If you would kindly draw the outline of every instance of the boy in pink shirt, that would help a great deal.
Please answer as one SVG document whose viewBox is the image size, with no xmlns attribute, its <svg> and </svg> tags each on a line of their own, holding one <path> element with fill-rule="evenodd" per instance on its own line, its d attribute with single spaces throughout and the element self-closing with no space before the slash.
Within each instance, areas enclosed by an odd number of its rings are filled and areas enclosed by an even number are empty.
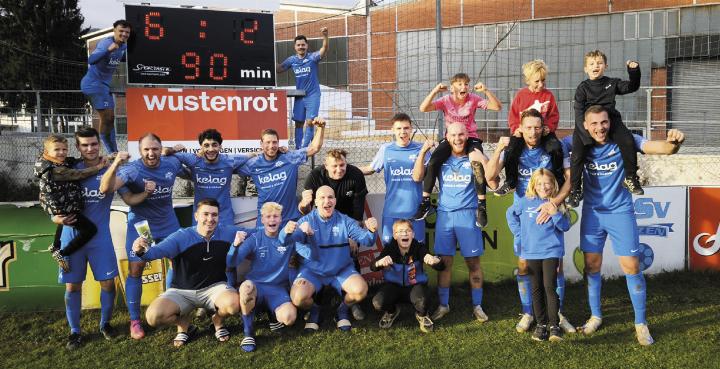
<svg viewBox="0 0 720 369">
<path fill-rule="evenodd" d="M 473 171 L 475 178 L 475 186 L 478 196 L 477 225 L 483 227 L 487 225 L 486 203 L 485 196 L 486 192 L 484 170 L 482 164 L 482 142 L 477 135 L 477 125 L 475 121 L 475 113 L 477 109 L 499 111 L 502 105 L 495 95 L 486 88 L 482 82 L 478 83 L 473 87 L 475 91 L 485 94 L 487 99 L 470 92 L 470 77 L 464 73 L 458 73 L 451 78 L 450 94 L 433 101 L 434 96 L 442 91 L 447 91 L 449 87 L 442 83 L 438 84 L 426 97 L 420 105 L 420 112 L 442 111 L 444 115 L 445 127 L 453 123 L 463 123 L 466 127 L 469 135 L 466 146 L 466 150 L 472 163 Z M 451 148 L 447 140 L 443 138 L 431 156 L 424 179 L 423 190 L 423 199 L 415 216 L 415 220 L 424 219 L 430 211 L 430 196 L 442 164 L 451 156 Z"/>
</svg>

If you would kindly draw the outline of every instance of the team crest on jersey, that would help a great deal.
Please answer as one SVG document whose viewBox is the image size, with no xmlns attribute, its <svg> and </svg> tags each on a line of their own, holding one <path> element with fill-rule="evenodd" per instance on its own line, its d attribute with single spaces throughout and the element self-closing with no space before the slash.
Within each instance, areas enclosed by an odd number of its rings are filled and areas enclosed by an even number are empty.
<svg viewBox="0 0 720 369">
<path fill-rule="evenodd" d="M 284 162 L 280 160 L 275 163 L 275 167 L 282 167 L 284 164 Z"/>
<path fill-rule="evenodd" d="M 287 250 L 287 247 L 285 246 L 278 246 L 277 248 L 278 254 L 279 252 L 282 256 Z"/>
<path fill-rule="evenodd" d="M 171 172 L 166 172 L 165 177 L 165 178 L 169 180 L 170 179 L 173 177 L 173 173 Z"/>
<path fill-rule="evenodd" d="M 412 154 L 408 156 L 409 161 L 410 160 L 414 160 L 413 161 L 417 159 L 418 155 L 419 154 Z"/>
<path fill-rule="evenodd" d="M 333 236 L 339 236 L 340 234 L 340 228 L 337 226 L 333 226 L 332 229 Z"/>
<path fill-rule="evenodd" d="M 470 168 L 471 165 L 470 162 L 465 162 L 462 164 L 462 168 Z"/>
<path fill-rule="evenodd" d="M 97 181 L 101 181 L 103 175 L 101 174 L 99 175 L 97 175 L 96 178 Z"/>
</svg>

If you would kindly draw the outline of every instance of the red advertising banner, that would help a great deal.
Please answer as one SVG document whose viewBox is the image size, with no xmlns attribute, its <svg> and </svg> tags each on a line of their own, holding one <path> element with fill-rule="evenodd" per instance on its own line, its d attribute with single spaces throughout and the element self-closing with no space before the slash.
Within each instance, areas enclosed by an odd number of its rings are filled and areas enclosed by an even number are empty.
<svg viewBox="0 0 720 369">
<path fill-rule="evenodd" d="M 720 188 L 714 187 L 690 187 L 689 192 L 690 211 L 689 220 L 688 244 L 690 260 L 690 268 L 694 270 L 709 269 L 720 270 L 720 240 L 717 239 L 720 234 Z"/>
<path fill-rule="evenodd" d="M 225 153 L 239 153 L 258 148 L 260 132 L 267 128 L 275 129 L 279 134 L 281 142 L 287 145 L 287 112 L 286 93 L 282 90 L 235 90 L 163 88 L 128 88 L 126 93 L 127 99 L 128 148 L 131 153 L 137 152 L 137 139 L 148 132 L 153 132 L 161 138 L 165 147 L 180 143 L 191 149 L 198 148 L 197 137 L 198 133 L 209 128 L 214 128 L 221 132 L 223 139 L 223 146 Z"/>
</svg>

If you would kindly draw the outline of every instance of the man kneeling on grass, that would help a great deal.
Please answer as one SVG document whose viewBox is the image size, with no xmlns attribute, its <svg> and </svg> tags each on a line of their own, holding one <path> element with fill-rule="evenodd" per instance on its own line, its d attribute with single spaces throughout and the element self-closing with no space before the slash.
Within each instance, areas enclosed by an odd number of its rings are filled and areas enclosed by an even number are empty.
<svg viewBox="0 0 720 369">
<path fill-rule="evenodd" d="M 401 311 L 397 303 L 404 301 L 410 302 L 415 307 L 415 316 L 419 324 L 420 330 L 427 333 L 433 330 L 433 322 L 427 314 L 427 303 L 429 299 L 428 277 L 423 268 L 423 262 L 431 266 L 436 270 L 444 270 L 445 266 L 439 257 L 429 254 L 427 246 L 415 239 L 412 224 L 409 220 L 396 220 L 393 225 L 393 239 L 383 250 L 370 266 L 371 270 L 376 271 L 382 269 L 385 282 L 372 300 L 375 309 L 384 313 L 379 323 L 380 328 L 390 328 Z"/>
<path fill-rule="evenodd" d="M 228 341 L 230 334 L 223 324 L 225 318 L 240 311 L 237 293 L 234 288 L 227 286 L 226 267 L 226 258 L 232 244 L 237 245 L 243 241 L 248 232 L 254 232 L 240 227 L 218 225 L 219 213 L 219 203 L 213 199 L 203 199 L 197 203 L 197 209 L 195 213 L 197 226 L 179 229 L 151 248 L 145 238 L 138 237 L 131 246 L 136 256 L 147 262 L 165 257 L 172 259 L 174 272 L 170 288 L 152 302 L 145 313 L 149 324 L 154 327 L 170 325 L 177 325 L 177 333 L 173 343 L 177 347 L 184 345 L 198 329 L 191 325 L 191 313 L 197 308 L 203 308 L 213 312 L 212 319 L 215 330 L 215 337 L 221 342 Z"/>
</svg>

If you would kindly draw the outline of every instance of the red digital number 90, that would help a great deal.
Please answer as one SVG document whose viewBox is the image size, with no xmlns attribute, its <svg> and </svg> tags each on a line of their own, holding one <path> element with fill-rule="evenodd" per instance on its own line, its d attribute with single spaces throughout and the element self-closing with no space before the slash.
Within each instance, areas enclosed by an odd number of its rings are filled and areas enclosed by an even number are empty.
<svg viewBox="0 0 720 369">
<path fill-rule="evenodd" d="M 221 53 L 213 53 L 209 59 L 209 77 L 216 81 L 221 81 L 227 78 L 228 72 L 228 57 Z M 188 73 L 184 76 L 185 80 L 193 81 L 200 77 L 200 68 L 201 60 L 198 54 L 195 52 L 188 51 L 183 54 L 181 58 L 181 63 L 185 68 L 189 69 Z M 221 66 L 223 71 L 219 72 L 215 69 Z"/>
</svg>

